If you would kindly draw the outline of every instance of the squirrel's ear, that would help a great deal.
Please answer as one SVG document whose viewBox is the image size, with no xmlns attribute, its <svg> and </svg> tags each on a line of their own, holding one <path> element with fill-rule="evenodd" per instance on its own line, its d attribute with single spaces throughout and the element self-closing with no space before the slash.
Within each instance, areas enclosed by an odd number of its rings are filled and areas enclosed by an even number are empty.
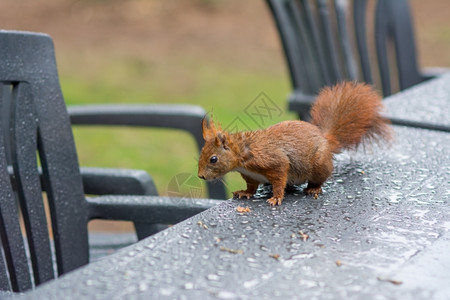
<svg viewBox="0 0 450 300">
<path fill-rule="evenodd" d="M 225 149 L 227 150 L 229 149 L 228 144 L 228 135 L 227 133 L 219 132 L 216 137 L 215 140 L 215 142 L 217 146 L 221 146 Z"/>
<path fill-rule="evenodd" d="M 203 117 L 202 122 L 202 131 L 203 139 L 206 140 L 207 138 L 207 134 L 208 130 L 206 117 L 207 116 Z"/>
<path fill-rule="evenodd" d="M 205 117 L 202 120 L 202 132 L 203 138 L 205 141 L 214 137 L 215 133 L 213 129 L 212 129 L 208 126 L 208 122 L 205 115 Z M 214 124 L 211 125 L 214 127 Z"/>
</svg>

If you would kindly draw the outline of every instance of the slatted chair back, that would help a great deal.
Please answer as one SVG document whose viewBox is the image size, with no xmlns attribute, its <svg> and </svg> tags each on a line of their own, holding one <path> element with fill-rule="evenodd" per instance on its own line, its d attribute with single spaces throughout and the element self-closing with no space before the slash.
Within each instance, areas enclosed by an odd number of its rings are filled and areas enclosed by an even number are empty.
<svg viewBox="0 0 450 300">
<path fill-rule="evenodd" d="M 1 111 L 0 142 L 0 229 L 1 241 L 0 264 L 0 290 L 20 292 L 88 263 L 87 217 L 81 178 L 69 119 L 59 85 L 52 39 L 46 35 L 6 31 L 0 31 L 0 107 Z M 43 174 L 41 181 L 38 170 L 41 166 Z"/>
<path fill-rule="evenodd" d="M 404 89 L 427 79 L 418 71 L 414 37 L 409 7 L 407 0 L 376 0 L 370 1 L 360 0 L 267 0 L 278 29 L 289 68 L 293 92 L 289 100 L 290 109 L 298 112 L 302 118 L 308 118 L 310 104 L 322 86 L 332 85 L 343 80 L 359 80 L 378 86 L 386 97 L 399 89 Z M 374 39 L 367 39 L 368 35 Z"/>
</svg>

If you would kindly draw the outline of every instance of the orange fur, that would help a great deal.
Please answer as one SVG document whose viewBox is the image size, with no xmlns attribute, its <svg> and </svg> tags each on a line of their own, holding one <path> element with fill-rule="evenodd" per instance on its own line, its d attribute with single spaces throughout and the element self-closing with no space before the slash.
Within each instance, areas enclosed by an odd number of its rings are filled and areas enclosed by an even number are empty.
<svg viewBox="0 0 450 300">
<path fill-rule="evenodd" d="M 199 177 L 208 180 L 218 179 L 230 171 L 240 172 L 247 185 L 247 189 L 234 192 L 234 196 L 240 198 L 250 198 L 255 192 L 260 183 L 271 183 L 273 187 L 273 197 L 267 201 L 272 205 L 280 205 L 284 197 L 285 186 L 308 182 L 305 193 L 316 195 L 321 193 L 321 186 L 331 174 L 333 170 L 333 153 L 337 153 L 342 149 L 356 148 L 360 143 L 367 141 L 374 141 L 382 139 L 389 140 L 391 136 L 389 127 L 386 120 L 380 116 L 379 112 L 382 107 L 380 96 L 367 85 L 349 82 L 345 82 L 330 88 L 325 88 L 318 96 L 311 110 L 312 119 L 311 123 L 300 121 L 284 121 L 263 130 L 233 133 L 225 132 L 211 120 L 209 124 L 205 118 L 202 123 L 205 144 L 200 155 L 198 173 Z"/>
</svg>

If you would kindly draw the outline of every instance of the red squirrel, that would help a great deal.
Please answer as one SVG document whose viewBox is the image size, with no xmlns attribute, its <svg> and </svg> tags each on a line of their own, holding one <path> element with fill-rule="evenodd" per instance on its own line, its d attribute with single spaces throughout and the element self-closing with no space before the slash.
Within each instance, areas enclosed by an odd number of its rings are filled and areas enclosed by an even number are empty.
<svg viewBox="0 0 450 300">
<path fill-rule="evenodd" d="M 281 122 L 266 129 L 244 132 L 230 133 L 222 130 L 220 126 L 215 126 L 213 120 L 208 123 L 205 117 L 202 121 L 203 136 L 205 143 L 200 154 L 198 170 L 198 177 L 207 180 L 214 180 L 220 178 L 230 171 L 238 171 L 247 183 L 247 189 L 233 192 L 234 197 L 248 199 L 254 195 L 260 183 L 272 183 L 273 196 L 266 201 L 271 205 L 282 205 L 286 185 L 297 185 L 308 182 L 304 192 L 317 197 L 322 191 L 322 186 L 333 170 L 333 155 L 344 149 L 355 149 L 360 143 L 391 139 L 391 129 L 388 121 L 379 114 L 382 108 L 381 96 L 368 85 L 354 82 L 344 82 L 332 87 L 325 87 L 316 98 L 311 109 L 311 123 L 298 120 Z"/>
</svg>

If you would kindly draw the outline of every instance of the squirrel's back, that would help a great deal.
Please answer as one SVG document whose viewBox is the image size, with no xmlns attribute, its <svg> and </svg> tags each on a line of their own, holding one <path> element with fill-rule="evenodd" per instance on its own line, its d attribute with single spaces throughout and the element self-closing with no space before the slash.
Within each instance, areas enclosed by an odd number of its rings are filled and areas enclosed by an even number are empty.
<svg viewBox="0 0 450 300">
<path fill-rule="evenodd" d="M 366 141 L 377 141 L 381 139 L 388 140 L 391 138 L 391 130 L 389 126 L 389 121 L 381 116 L 380 113 L 383 107 L 380 96 L 369 85 L 353 82 L 344 82 L 333 87 L 326 87 L 320 92 L 311 109 L 311 123 L 319 127 L 325 137 L 328 141 L 332 152 L 337 153 L 342 149 L 356 148 L 360 144 Z"/>
</svg>

